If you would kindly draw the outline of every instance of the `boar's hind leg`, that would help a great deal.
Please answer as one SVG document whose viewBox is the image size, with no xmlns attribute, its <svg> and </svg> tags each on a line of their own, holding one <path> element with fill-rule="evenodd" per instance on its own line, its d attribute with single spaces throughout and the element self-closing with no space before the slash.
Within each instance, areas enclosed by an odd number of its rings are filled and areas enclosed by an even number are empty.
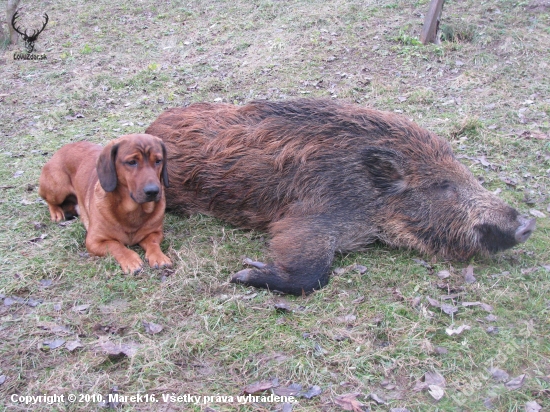
<svg viewBox="0 0 550 412">
<path fill-rule="evenodd" d="M 320 233 L 319 229 L 325 229 L 322 224 L 317 224 L 308 219 L 307 224 L 302 220 L 288 218 L 275 223 L 270 230 L 273 235 L 271 243 L 271 252 L 274 262 L 267 264 L 252 261 L 248 259 L 244 262 L 254 267 L 249 269 L 245 269 L 233 275 L 231 282 L 297 295 L 307 294 L 324 286 L 328 283 L 331 265 L 334 257 L 336 240 L 334 236 Z"/>
</svg>

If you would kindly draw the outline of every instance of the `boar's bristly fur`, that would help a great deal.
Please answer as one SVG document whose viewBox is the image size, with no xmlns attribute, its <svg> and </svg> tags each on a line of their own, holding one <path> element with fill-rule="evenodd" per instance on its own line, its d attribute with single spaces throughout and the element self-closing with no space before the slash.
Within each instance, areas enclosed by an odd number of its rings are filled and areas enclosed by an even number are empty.
<svg viewBox="0 0 550 412">
<path fill-rule="evenodd" d="M 392 246 L 408 248 L 453 259 L 466 259 L 474 255 L 498 252 L 526 240 L 535 227 L 534 219 L 529 220 L 482 187 L 470 171 L 455 158 L 448 142 L 398 115 L 333 101 L 303 99 L 282 102 L 254 102 L 241 107 L 225 104 L 197 104 L 165 111 L 145 132 L 163 138 L 167 147 L 170 185 L 166 190 L 167 208 L 184 214 L 203 213 L 217 217 L 239 227 L 268 231 L 271 236 L 272 263 L 249 262 L 253 266 L 234 275 L 232 281 L 293 294 L 308 293 L 327 284 L 334 253 L 358 250 L 377 239 Z"/>
</svg>

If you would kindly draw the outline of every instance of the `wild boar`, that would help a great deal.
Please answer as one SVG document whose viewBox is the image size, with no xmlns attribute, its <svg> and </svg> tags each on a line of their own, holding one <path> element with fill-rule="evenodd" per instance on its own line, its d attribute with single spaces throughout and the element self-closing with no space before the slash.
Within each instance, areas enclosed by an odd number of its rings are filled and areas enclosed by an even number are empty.
<svg viewBox="0 0 550 412">
<path fill-rule="evenodd" d="M 402 247 L 445 258 L 463 260 L 478 254 L 489 254 L 507 249 L 526 240 L 535 228 L 535 220 L 524 217 L 482 186 L 467 168 L 456 159 L 448 142 L 399 115 L 330 100 L 301 99 L 281 102 L 256 101 L 243 106 L 201 103 L 165 111 L 145 132 L 163 138 L 167 148 L 170 180 L 173 184 L 166 191 L 167 209 L 185 214 L 203 213 L 222 219 L 238 227 L 267 231 L 271 236 L 270 248 L 272 263 L 246 261 L 252 266 L 233 275 L 232 282 L 298 295 L 309 293 L 328 284 L 331 265 L 336 252 L 356 251 L 377 240 L 394 247 Z"/>
</svg>

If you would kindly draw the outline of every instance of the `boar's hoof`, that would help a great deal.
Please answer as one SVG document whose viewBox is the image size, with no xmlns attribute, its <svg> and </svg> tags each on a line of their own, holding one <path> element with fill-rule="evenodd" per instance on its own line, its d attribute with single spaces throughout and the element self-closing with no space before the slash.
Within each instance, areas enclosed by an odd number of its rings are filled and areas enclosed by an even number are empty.
<svg viewBox="0 0 550 412">
<path fill-rule="evenodd" d="M 236 273 L 232 276 L 231 283 L 235 283 L 246 284 L 248 283 L 251 277 L 251 272 L 254 270 L 250 269 L 245 269 Z"/>
<path fill-rule="evenodd" d="M 519 219 L 521 223 L 520 227 L 516 230 L 515 235 L 515 239 L 518 243 L 522 243 L 526 241 L 530 237 L 531 233 L 535 230 L 536 224 L 536 219 L 534 218 L 527 220 L 527 218 L 521 217 Z"/>
<path fill-rule="evenodd" d="M 261 269 L 267 266 L 266 264 L 261 262 L 255 261 L 249 258 L 245 258 L 243 261 L 243 264 L 248 265 Z"/>
</svg>

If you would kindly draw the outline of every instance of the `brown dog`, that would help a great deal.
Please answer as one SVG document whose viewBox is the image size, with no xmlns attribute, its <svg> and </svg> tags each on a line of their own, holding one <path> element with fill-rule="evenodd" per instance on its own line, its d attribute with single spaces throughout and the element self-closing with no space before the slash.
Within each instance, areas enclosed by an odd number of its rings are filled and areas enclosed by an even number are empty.
<svg viewBox="0 0 550 412">
<path fill-rule="evenodd" d="M 86 247 L 91 254 L 99 256 L 111 254 L 127 274 L 140 271 L 143 262 L 137 253 L 125 246 L 139 244 L 145 251 L 145 256 L 150 266 L 156 268 L 172 265 L 170 259 L 162 253 L 159 245 L 163 237 L 163 221 L 165 206 L 163 185 L 168 187 L 168 176 L 166 166 L 166 149 L 161 140 L 154 136 L 146 134 L 125 135 L 114 140 L 104 147 L 88 142 L 78 142 L 63 146 L 44 166 L 40 177 L 39 194 L 48 204 L 52 221 L 58 222 L 79 215 L 87 231 Z"/>
</svg>

